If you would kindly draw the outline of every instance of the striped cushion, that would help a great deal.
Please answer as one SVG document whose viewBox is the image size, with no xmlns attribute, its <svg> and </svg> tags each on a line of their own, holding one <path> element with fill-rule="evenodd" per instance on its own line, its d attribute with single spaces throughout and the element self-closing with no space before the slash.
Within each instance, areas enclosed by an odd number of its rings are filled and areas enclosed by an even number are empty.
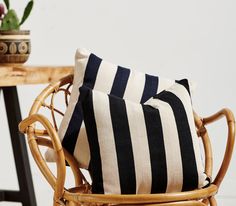
<svg viewBox="0 0 236 206">
<path fill-rule="evenodd" d="M 75 62 L 75 69 L 73 87 L 69 104 L 59 129 L 59 136 L 62 142 L 63 147 L 66 149 L 78 160 L 80 167 L 85 168 L 90 160 L 88 142 L 86 132 L 83 126 L 83 117 L 81 109 L 79 87 L 83 84 L 92 89 L 95 89 L 99 91 L 139 103 L 143 103 L 144 102 L 154 95 L 174 84 L 175 81 L 147 74 L 110 63 L 83 49 L 78 49 L 76 53 Z M 54 160 L 52 152 L 48 152 L 46 155 L 46 160 Z"/>
<path fill-rule="evenodd" d="M 190 96 L 188 90 L 188 82 L 183 80 L 150 99 L 144 104 L 136 103 L 97 91 L 84 86 L 80 88 L 82 105 L 91 158 L 88 166 L 93 180 L 92 188 L 93 193 L 122 194 L 175 192 L 191 190 L 204 186 L 206 178 L 201 160 L 194 122 Z"/>
</svg>

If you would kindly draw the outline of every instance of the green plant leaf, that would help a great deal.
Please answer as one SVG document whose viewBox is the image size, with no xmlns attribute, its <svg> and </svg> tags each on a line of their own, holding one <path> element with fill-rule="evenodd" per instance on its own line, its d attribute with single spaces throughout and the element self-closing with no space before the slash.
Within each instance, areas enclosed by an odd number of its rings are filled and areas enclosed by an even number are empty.
<svg viewBox="0 0 236 206">
<path fill-rule="evenodd" d="M 9 0 L 4 0 L 4 2 L 8 10 L 9 10 L 10 4 L 9 5 Z"/>
<path fill-rule="evenodd" d="M 19 20 L 15 11 L 16 10 L 10 9 L 4 17 L 2 21 L 1 27 L 0 29 L 3 30 L 19 30 Z"/>
<path fill-rule="evenodd" d="M 19 25 L 22 25 L 29 16 L 33 7 L 34 2 L 32 1 L 34 0 L 31 0 L 27 5 L 24 11 L 24 12 L 23 16 Z"/>
</svg>

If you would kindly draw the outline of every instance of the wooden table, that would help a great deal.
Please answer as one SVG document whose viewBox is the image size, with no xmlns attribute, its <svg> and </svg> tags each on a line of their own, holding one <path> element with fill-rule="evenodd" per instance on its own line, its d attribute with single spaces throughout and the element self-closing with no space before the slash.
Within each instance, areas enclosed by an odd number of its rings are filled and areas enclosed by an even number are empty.
<svg viewBox="0 0 236 206">
<path fill-rule="evenodd" d="M 11 139 L 15 162 L 16 167 L 19 186 L 19 191 L 0 190 L 0 201 L 21 202 L 23 206 L 36 206 L 36 202 L 34 190 L 30 168 L 25 139 L 23 134 L 19 133 L 18 129 L 18 125 L 21 120 L 21 115 L 16 85 L 35 84 L 40 84 L 49 83 L 57 80 L 69 74 L 73 73 L 73 66 L 35 66 L 13 65 L 6 65 L 0 64 L 0 88 L 3 92 L 7 116 Z"/>
</svg>

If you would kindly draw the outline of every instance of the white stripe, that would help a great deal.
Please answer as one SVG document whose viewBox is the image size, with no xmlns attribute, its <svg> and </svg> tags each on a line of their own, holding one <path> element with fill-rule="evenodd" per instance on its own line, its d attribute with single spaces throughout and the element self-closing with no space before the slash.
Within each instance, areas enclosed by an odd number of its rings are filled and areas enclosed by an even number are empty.
<svg viewBox="0 0 236 206">
<path fill-rule="evenodd" d="M 66 111 L 59 129 L 58 133 L 61 140 L 64 138 L 66 132 L 69 125 L 70 120 L 74 111 L 74 109 L 77 103 L 79 95 L 79 87 L 82 85 L 86 67 L 87 61 L 88 63 L 88 58 L 83 58 L 85 59 L 79 59 L 75 61 L 75 67 L 74 74 L 73 87 L 71 93 L 69 104 Z"/>
<path fill-rule="evenodd" d="M 124 99 L 130 100 L 138 103 L 140 102 L 142 97 L 145 84 L 145 77 L 144 73 L 139 72 L 135 70 L 131 70 L 130 73 L 130 75 L 127 84 L 126 89 L 124 95 Z"/>
<path fill-rule="evenodd" d="M 88 169 L 89 163 L 91 158 L 90 154 L 90 150 L 87 135 L 86 130 L 83 122 L 82 126 L 81 126 L 80 130 L 76 143 L 74 151 L 74 156 L 78 162 L 80 168 Z"/>
<path fill-rule="evenodd" d="M 88 59 L 87 57 L 80 57 L 83 59 L 77 58 L 78 54 L 78 52 L 77 50 L 75 61 L 74 76 L 73 85 L 70 97 L 69 104 L 66 110 L 63 118 L 59 128 L 58 133 L 60 140 L 62 141 L 64 137 L 70 122 L 75 107 L 78 100 L 79 94 L 79 89 L 78 89 L 82 84 L 85 72 L 86 66 Z M 50 162 L 52 161 L 56 161 L 56 158 L 54 153 L 53 150 L 49 149 L 48 149 L 45 154 L 45 159 Z"/>
<path fill-rule="evenodd" d="M 166 192 L 170 192 L 181 191 L 183 182 L 183 178 L 182 163 L 179 141 L 177 128 L 174 116 L 172 109 L 169 104 L 158 99 L 155 99 L 156 108 L 159 109 L 161 121 L 162 125 L 164 142 L 166 155 L 167 171 L 167 180 L 168 180 Z"/>
<path fill-rule="evenodd" d="M 75 58 L 75 63 L 74 74 L 73 85 L 70 97 L 69 104 L 67 108 L 59 128 L 58 133 L 60 140 L 62 141 L 64 137 L 68 127 L 74 111 L 76 105 L 79 97 L 79 87 L 82 85 L 86 67 L 87 61 L 88 63 L 88 58 L 85 56 L 81 56 L 79 55 L 79 51 L 77 51 Z M 48 149 L 45 155 L 46 160 L 49 159 L 55 161 L 56 161 L 55 156 L 53 152 L 49 150 Z M 79 137 L 83 138 L 84 136 L 84 134 L 78 134 L 78 137 Z M 77 160 L 78 160 L 78 156 L 77 153 L 78 151 L 74 151 L 76 155 Z M 79 159 L 81 162 L 85 162 L 87 160 Z M 86 167 L 84 164 L 83 167 Z M 86 137 L 87 137 L 86 133 L 85 136 Z M 77 148 L 74 150 L 78 150 Z M 77 137 L 77 142 L 78 140 L 78 138 Z M 82 158 L 80 155 L 79 157 Z"/>
<path fill-rule="evenodd" d="M 100 153 L 101 157 L 102 167 L 103 183 L 104 191 L 109 191 L 109 193 L 114 194 L 119 194 L 121 193 L 120 188 L 120 184 L 117 159 L 115 143 L 112 124 L 110 113 L 110 109 L 108 96 L 100 92 L 93 92 L 94 112 L 96 123 L 98 135 L 98 140 L 100 149 Z M 100 109 L 102 104 L 104 109 Z"/>
<path fill-rule="evenodd" d="M 136 193 L 139 194 L 151 194 L 152 176 L 151 172 L 150 155 L 148 141 L 143 110 L 140 104 L 137 104 L 132 102 L 126 101 L 126 106 L 128 119 L 132 145 L 134 160 L 135 167 L 136 181 Z"/>
<path fill-rule="evenodd" d="M 188 121 L 190 127 L 192 138 L 195 156 L 196 163 L 197 165 L 199 184 L 198 186 L 199 188 L 204 186 L 205 178 L 206 180 L 206 175 L 204 174 L 204 170 L 202 162 L 200 157 L 201 157 L 200 147 L 199 142 L 199 138 L 197 137 L 196 130 L 195 126 L 194 121 L 193 111 L 190 97 L 188 92 L 185 87 L 179 84 L 175 84 L 177 85 L 173 88 L 170 88 L 168 91 L 172 92 L 174 94 L 180 99 L 183 104 L 187 115 Z"/>
<path fill-rule="evenodd" d="M 94 87 L 95 90 L 101 91 L 107 94 L 109 94 L 111 90 L 113 84 L 117 69 L 117 65 L 112 64 L 107 62 L 103 60 L 100 65 L 96 79 Z"/>
<path fill-rule="evenodd" d="M 70 103 L 69 104 L 68 109 L 70 109 L 69 114 L 70 115 L 69 119 L 71 119 L 76 104 L 78 100 L 80 94 L 79 92 L 79 88 L 83 83 L 86 67 L 90 53 L 83 49 L 79 49 L 76 51 L 75 60 L 75 69 L 74 74 L 73 89 L 71 95 Z M 90 159 L 90 150 L 86 131 L 85 126 L 83 121 L 77 138 L 75 147 L 74 152 L 74 156 L 79 163 L 79 167 L 87 169 L 89 165 Z M 64 138 L 65 133 L 65 129 L 63 136 Z M 68 118 L 67 116 L 63 118 Z M 67 127 L 70 124 L 68 123 Z"/>
<path fill-rule="evenodd" d="M 157 93 L 159 93 L 164 90 L 165 90 L 174 84 L 175 82 L 176 81 L 164 78 L 159 78 L 158 88 Z"/>
</svg>

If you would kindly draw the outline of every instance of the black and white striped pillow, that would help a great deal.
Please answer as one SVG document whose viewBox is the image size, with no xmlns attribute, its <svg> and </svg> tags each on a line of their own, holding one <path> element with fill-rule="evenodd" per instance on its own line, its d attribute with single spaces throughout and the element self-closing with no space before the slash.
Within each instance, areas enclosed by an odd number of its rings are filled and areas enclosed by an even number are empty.
<svg viewBox="0 0 236 206">
<path fill-rule="evenodd" d="M 85 85 L 90 88 L 125 99 L 133 101 L 137 103 L 142 103 L 148 100 L 149 98 L 174 84 L 174 80 L 167 79 L 152 75 L 147 74 L 110 63 L 83 49 L 78 49 L 76 53 L 75 62 L 75 67 L 73 87 L 69 104 L 61 124 L 58 132 L 64 148 L 74 156 L 83 168 L 87 165 L 90 160 L 88 142 L 86 132 L 83 125 L 83 118 L 80 101 L 79 87 Z M 52 152 L 47 152 L 46 157 L 48 161 L 55 159 Z"/>
<path fill-rule="evenodd" d="M 150 99 L 144 104 L 136 103 L 97 91 L 88 88 L 84 86 L 80 88 L 81 94 L 81 98 L 85 124 L 87 132 L 91 158 L 88 166 L 93 180 L 92 189 L 94 193 L 117 194 L 123 194 L 175 192 L 191 190 L 205 186 L 206 177 L 202 163 L 199 149 L 198 138 L 196 134 L 190 97 L 188 89 L 188 84 L 186 80 L 183 80 Z"/>
</svg>

